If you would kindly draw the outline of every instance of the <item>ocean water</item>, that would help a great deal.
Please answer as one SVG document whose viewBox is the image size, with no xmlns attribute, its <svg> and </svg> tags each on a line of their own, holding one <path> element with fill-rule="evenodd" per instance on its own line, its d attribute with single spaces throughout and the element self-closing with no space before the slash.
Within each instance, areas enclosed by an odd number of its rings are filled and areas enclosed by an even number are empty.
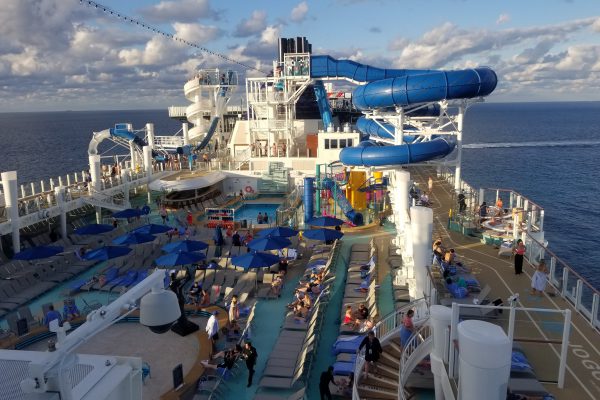
<svg viewBox="0 0 600 400">
<path fill-rule="evenodd" d="M 596 161 L 600 150 L 600 102 L 582 103 L 533 103 L 477 104 L 469 109 L 465 121 L 463 164 L 463 178 L 475 187 L 513 188 L 545 208 L 545 231 L 552 251 L 578 271 L 596 287 L 600 289 L 600 275 L 594 258 L 599 240 L 597 234 L 600 223 L 600 164 Z M 20 183 L 26 183 L 88 169 L 87 148 L 93 131 L 100 131 L 120 122 L 132 122 L 135 129 L 142 129 L 147 122 L 154 122 L 156 135 L 169 135 L 181 129 L 181 124 L 168 118 L 167 110 L 143 110 L 136 111 L 60 112 L 38 113 L 0 113 L 0 136 L 2 147 L 0 154 L 0 171 L 17 170 Z M 103 143 L 103 149 L 110 149 L 110 144 Z"/>
</svg>

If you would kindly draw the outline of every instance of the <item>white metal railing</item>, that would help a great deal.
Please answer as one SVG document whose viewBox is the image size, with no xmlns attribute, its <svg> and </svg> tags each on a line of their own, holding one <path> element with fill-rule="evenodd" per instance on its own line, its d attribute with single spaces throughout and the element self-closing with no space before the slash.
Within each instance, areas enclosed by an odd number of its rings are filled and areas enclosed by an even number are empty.
<svg viewBox="0 0 600 400">
<path fill-rule="evenodd" d="M 548 283 L 555 289 L 555 293 L 559 294 L 566 300 L 573 305 L 576 311 L 589 323 L 596 329 L 600 329 L 600 319 L 599 315 L 600 299 L 600 292 L 594 287 L 571 267 L 529 234 L 527 233 L 525 243 L 527 249 L 525 255 L 529 262 L 534 265 L 538 264 L 541 259 L 545 260 L 549 268 Z"/>
<path fill-rule="evenodd" d="M 164 148 L 173 148 L 180 147 L 184 145 L 184 140 L 182 136 L 155 136 L 154 141 L 154 145 L 157 146 Z"/>
<path fill-rule="evenodd" d="M 169 107 L 168 108 L 168 114 L 170 118 L 181 118 L 186 117 L 186 106 L 171 106 Z"/>
<path fill-rule="evenodd" d="M 422 324 L 413 334 L 405 345 L 404 345 L 400 359 L 400 368 L 398 388 L 398 399 L 406 400 L 404 386 L 410 374 L 421 360 L 430 352 L 433 338 L 432 335 L 432 330 L 427 319 Z"/>
<path fill-rule="evenodd" d="M 423 298 L 414 301 L 405 305 L 384 317 L 382 320 L 377 323 L 373 329 L 377 338 L 382 343 L 389 339 L 393 336 L 398 334 L 402 324 L 402 316 L 411 309 L 415 312 L 413 319 L 416 321 L 421 321 L 427 319 L 429 312 L 429 307 L 427 301 Z M 355 378 L 352 393 L 352 400 L 360 400 L 358 389 L 358 384 L 364 365 L 364 350 L 357 355 L 355 364 L 354 373 Z"/>
</svg>

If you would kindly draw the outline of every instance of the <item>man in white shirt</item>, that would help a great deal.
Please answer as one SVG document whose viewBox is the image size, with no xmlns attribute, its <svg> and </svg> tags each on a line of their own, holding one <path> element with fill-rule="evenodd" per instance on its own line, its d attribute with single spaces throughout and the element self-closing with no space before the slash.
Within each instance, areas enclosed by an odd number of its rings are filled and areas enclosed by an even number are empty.
<svg viewBox="0 0 600 400">
<path fill-rule="evenodd" d="M 215 352 L 216 341 L 218 340 L 219 325 L 217 317 L 219 311 L 213 311 L 213 312 L 206 325 L 205 329 L 212 344 L 212 350 L 211 354 Z"/>
</svg>

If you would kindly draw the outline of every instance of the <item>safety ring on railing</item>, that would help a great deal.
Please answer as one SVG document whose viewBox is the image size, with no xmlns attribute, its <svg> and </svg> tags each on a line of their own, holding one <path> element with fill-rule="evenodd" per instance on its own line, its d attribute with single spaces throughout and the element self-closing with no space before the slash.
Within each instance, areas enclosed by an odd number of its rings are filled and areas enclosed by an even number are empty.
<svg viewBox="0 0 600 400">
<path fill-rule="evenodd" d="M 251 193 L 255 191 L 254 190 L 251 186 L 247 186 L 246 185 L 245 190 L 247 193 Z"/>
</svg>

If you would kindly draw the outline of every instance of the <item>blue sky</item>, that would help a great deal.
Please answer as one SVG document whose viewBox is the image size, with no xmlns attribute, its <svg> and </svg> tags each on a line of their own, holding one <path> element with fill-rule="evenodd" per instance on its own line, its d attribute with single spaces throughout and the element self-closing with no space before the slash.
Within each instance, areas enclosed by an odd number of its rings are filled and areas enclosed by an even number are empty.
<svg viewBox="0 0 600 400">
<path fill-rule="evenodd" d="M 488 101 L 555 101 L 600 100 L 600 2 L 596 0 L 514 0 L 493 1 L 471 0 L 432 0 L 425 2 L 398 0 L 345 0 L 293 1 L 187 0 L 165 1 L 133 0 L 104 0 L 102 4 L 232 58 L 265 70 L 275 55 L 278 37 L 307 35 L 315 53 L 350 59 L 377 66 L 405 68 L 437 68 L 456 69 L 488 64 L 499 74 L 499 86 Z M 186 104 L 181 87 L 199 65 L 210 67 L 224 66 L 218 58 L 181 45 L 73 0 L 4 0 L 0 13 L 0 111 L 33 110 L 162 108 L 172 104 Z"/>
</svg>

